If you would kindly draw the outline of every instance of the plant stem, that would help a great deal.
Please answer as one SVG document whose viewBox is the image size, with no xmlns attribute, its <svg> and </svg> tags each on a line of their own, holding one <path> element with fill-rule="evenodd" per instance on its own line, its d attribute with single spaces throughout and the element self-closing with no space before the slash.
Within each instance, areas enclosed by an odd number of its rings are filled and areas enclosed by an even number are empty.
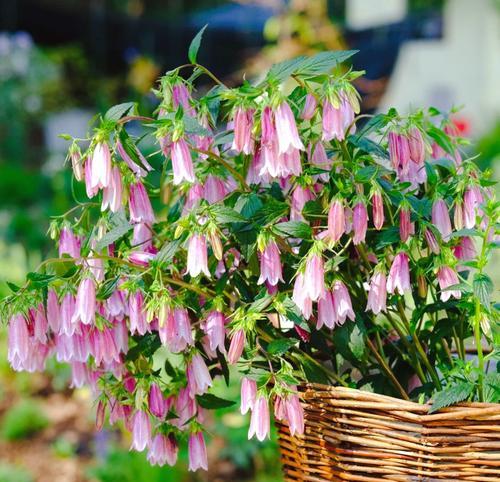
<svg viewBox="0 0 500 482">
<path fill-rule="evenodd" d="M 387 375 L 396 389 L 405 400 L 410 400 L 410 398 L 397 379 L 395 375 L 385 360 L 380 354 L 369 338 L 366 338 L 367 345 L 380 365 L 382 369 Z"/>
<path fill-rule="evenodd" d="M 478 358 L 478 367 L 479 371 L 478 376 L 478 393 L 479 401 L 482 402 L 484 401 L 484 359 L 482 347 L 482 341 L 480 309 L 480 301 L 476 297 L 475 304 L 474 331 L 474 334 Z"/>
</svg>

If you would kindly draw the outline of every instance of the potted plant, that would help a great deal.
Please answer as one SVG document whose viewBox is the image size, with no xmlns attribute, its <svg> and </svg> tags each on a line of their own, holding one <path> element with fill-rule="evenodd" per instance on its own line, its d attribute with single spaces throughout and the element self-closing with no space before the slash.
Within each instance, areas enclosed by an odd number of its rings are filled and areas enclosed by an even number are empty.
<svg viewBox="0 0 500 482">
<path fill-rule="evenodd" d="M 274 65 L 261 82 L 229 88 L 196 61 L 202 31 L 188 49 L 190 63 L 164 74 L 155 93 L 160 103 L 153 117 L 140 116 L 133 103 L 118 104 L 96 119 L 94 131 L 87 139 L 73 139 L 68 152 L 76 181 L 85 186 L 87 198 L 51 224 L 50 235 L 58 241 L 59 256 L 45 260 L 3 303 L 3 316 L 9 320 L 9 359 L 14 370 L 43 370 L 48 355 L 72 364 L 72 386 L 91 385 L 96 398 L 98 428 L 108 413 L 111 424 L 122 419 L 132 433 L 132 449 L 147 450 L 150 463 L 175 464 L 179 439 L 188 439 L 191 470 L 207 467 L 202 411 L 231 403 L 209 393 L 214 376 L 229 377 L 229 365 L 241 371 L 241 413 L 251 412 L 249 437 L 268 438 L 271 410 L 280 425 L 284 469 L 288 480 L 427 480 L 431 477 L 459 480 L 493 480 L 499 457 L 498 374 L 488 371 L 498 356 L 498 314 L 490 299 L 493 285 L 484 268 L 496 243 L 498 210 L 489 178 L 461 153 L 463 144 L 449 117 L 433 108 L 403 116 L 394 111 L 374 116 L 359 116 L 359 96 L 351 82 L 361 74 L 340 66 L 356 52 L 326 52 Z M 203 96 L 196 93 L 195 82 L 204 74 L 215 83 Z M 447 437 L 458 435 L 463 450 L 441 448 Z M 130 126 L 143 126 L 145 136 L 133 137 Z M 146 157 L 142 151 L 148 142 L 158 148 Z M 459 402 L 472 402 L 467 408 L 443 408 Z M 428 399 L 440 413 L 429 416 Z"/>
</svg>

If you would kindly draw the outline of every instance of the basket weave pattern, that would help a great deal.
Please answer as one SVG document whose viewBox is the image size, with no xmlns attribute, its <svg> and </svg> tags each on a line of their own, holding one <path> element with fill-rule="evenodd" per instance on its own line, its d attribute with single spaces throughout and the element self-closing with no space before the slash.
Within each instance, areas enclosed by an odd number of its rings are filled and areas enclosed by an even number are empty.
<svg viewBox="0 0 500 482">
<path fill-rule="evenodd" d="M 474 403 L 463 404 L 441 410 L 433 414 L 428 414 L 429 406 L 353 389 L 311 384 L 301 387 L 301 398 L 305 413 L 305 432 L 303 436 L 291 437 L 286 425 L 278 423 L 280 450 L 286 482 L 357 481 L 365 482 L 396 481 L 495 481 L 500 482 L 500 404 Z"/>
</svg>

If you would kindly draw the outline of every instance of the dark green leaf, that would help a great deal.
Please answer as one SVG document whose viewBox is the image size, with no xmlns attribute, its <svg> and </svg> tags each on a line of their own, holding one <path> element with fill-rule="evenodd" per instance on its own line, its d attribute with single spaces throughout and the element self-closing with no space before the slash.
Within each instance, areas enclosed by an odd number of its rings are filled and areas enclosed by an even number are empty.
<svg viewBox="0 0 500 482">
<path fill-rule="evenodd" d="M 295 58 L 278 63 L 273 65 L 266 76 L 266 80 L 269 80 L 277 82 L 281 82 L 286 79 L 291 75 L 298 70 L 302 63 L 307 60 L 307 57 L 301 56 Z"/>
<path fill-rule="evenodd" d="M 470 397 L 474 390 L 474 384 L 470 382 L 459 382 L 437 393 L 433 398 L 433 403 L 429 412 L 432 413 L 442 408 L 450 406 L 466 400 Z"/>
<path fill-rule="evenodd" d="M 177 373 L 175 369 L 171 363 L 168 359 L 165 359 L 164 366 L 165 372 L 170 378 L 175 379 L 177 375 Z"/>
<path fill-rule="evenodd" d="M 431 125 L 427 130 L 427 134 L 442 148 L 448 153 L 451 154 L 454 152 L 454 147 L 450 140 L 449 136 L 440 129 L 436 127 Z"/>
<path fill-rule="evenodd" d="M 102 285 L 99 290 L 97 294 L 97 298 L 100 300 L 104 300 L 110 297 L 115 290 L 116 287 L 120 279 L 120 276 L 117 276 L 117 277 L 106 280 Z"/>
<path fill-rule="evenodd" d="M 384 158 L 388 159 L 389 157 L 388 151 L 383 148 L 378 144 L 366 137 L 359 138 L 353 135 L 350 135 L 347 140 L 362 151 L 380 158 Z"/>
<path fill-rule="evenodd" d="M 20 287 L 15 284 L 8 281 L 6 281 L 7 286 L 9 287 L 11 291 L 15 293 L 19 291 Z"/>
<path fill-rule="evenodd" d="M 303 358 L 301 361 L 301 365 L 305 376 L 307 381 L 314 383 L 330 384 L 329 378 L 328 378 L 323 370 L 311 360 L 307 358 Z"/>
<path fill-rule="evenodd" d="M 245 222 L 246 218 L 243 215 L 231 208 L 223 205 L 216 205 L 218 204 L 212 206 L 211 211 L 215 216 L 217 222 L 223 224 L 228 223 L 241 222 Z"/>
<path fill-rule="evenodd" d="M 33 272 L 27 273 L 27 278 L 30 282 L 30 287 L 37 289 L 42 289 L 47 287 L 51 281 L 53 281 L 57 276 L 50 274 L 44 274 Z"/>
<path fill-rule="evenodd" d="M 334 67 L 348 59 L 358 52 L 358 50 L 350 50 L 348 51 L 331 51 L 321 52 L 300 62 L 296 71 L 297 75 L 304 76 L 311 76 L 330 72 Z"/>
<path fill-rule="evenodd" d="M 367 166 L 360 169 L 355 173 L 355 178 L 356 182 L 362 183 L 366 183 L 373 179 L 377 174 L 378 170 L 378 166 Z"/>
<path fill-rule="evenodd" d="M 259 295 L 250 306 L 248 310 L 251 312 L 259 313 L 261 312 L 270 305 L 273 299 L 273 296 L 268 293 L 265 289 L 262 294 L 259 294 Z"/>
<path fill-rule="evenodd" d="M 311 227 L 307 224 L 303 222 L 299 221 L 288 221 L 286 222 L 282 222 L 274 225 L 273 230 L 278 234 L 282 236 L 290 236 L 295 238 L 308 239 L 312 238 L 312 231 Z"/>
<path fill-rule="evenodd" d="M 202 37 L 204 32 L 208 25 L 209 24 L 207 24 L 199 31 L 193 39 L 189 47 L 188 53 L 188 57 L 191 63 L 195 64 L 197 61 L 197 56 L 200 46 Z"/>
<path fill-rule="evenodd" d="M 492 280 L 486 274 L 476 273 L 473 280 L 473 288 L 474 294 L 485 308 L 489 309 L 490 303 L 490 296 L 493 291 L 494 287 Z"/>
<path fill-rule="evenodd" d="M 221 398 L 209 393 L 204 394 L 196 396 L 197 401 L 202 408 L 209 409 L 214 409 L 227 408 L 233 406 L 236 402 Z"/>
<path fill-rule="evenodd" d="M 128 114 L 132 111 L 135 110 L 136 104 L 135 102 L 128 102 L 113 106 L 106 112 L 104 118 L 107 120 L 117 121 Z"/>
<path fill-rule="evenodd" d="M 151 333 L 145 335 L 141 337 L 135 336 L 132 338 L 138 343 L 130 349 L 125 357 L 127 361 L 133 361 L 137 359 L 141 355 L 147 358 L 151 357 L 161 346 L 161 342 L 158 335 L 155 333 Z"/>
<path fill-rule="evenodd" d="M 156 261 L 161 264 L 168 263 L 172 259 L 179 248 L 183 242 L 181 238 L 172 241 L 167 243 L 161 248 L 156 257 Z"/>
<path fill-rule="evenodd" d="M 287 352 L 290 348 L 297 344 L 297 340 L 292 338 L 283 338 L 279 339 L 276 339 L 270 342 L 267 348 L 268 354 L 272 356 L 281 356 Z"/>
</svg>

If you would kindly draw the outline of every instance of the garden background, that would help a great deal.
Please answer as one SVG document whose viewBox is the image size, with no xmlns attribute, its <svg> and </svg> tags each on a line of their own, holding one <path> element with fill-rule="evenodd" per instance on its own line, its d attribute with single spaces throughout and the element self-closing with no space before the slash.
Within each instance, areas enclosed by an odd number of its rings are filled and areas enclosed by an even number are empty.
<svg viewBox="0 0 500 482">
<path fill-rule="evenodd" d="M 158 76 L 185 61 L 189 41 L 203 25 L 208 24 L 199 60 L 232 86 L 244 75 L 255 79 L 273 63 L 298 55 L 345 48 L 359 49 L 353 61 L 355 70 L 367 70 L 356 86 L 362 94 L 364 114 L 394 106 L 404 113 L 413 107 L 432 105 L 443 110 L 461 107 L 452 116 L 462 135 L 473 139 L 467 153 L 498 179 L 500 166 L 500 6 L 499 0 L 294 0 L 183 0 L 0 0 L 0 296 L 10 292 L 6 280 L 19 283 L 54 247 L 47 233 L 50 219 L 72 207 L 71 171 L 64 161 L 68 142 L 58 136 L 59 132 L 83 137 L 95 112 L 105 112 L 109 106 L 127 100 L 136 100 L 144 113 L 155 109 L 155 98 L 148 93 Z M 88 390 L 68 390 L 68 371 L 53 361 L 47 373 L 34 375 L 12 373 L 7 363 L 5 329 L 0 327 L 0 482 L 163 481 L 281 481 L 276 440 L 262 444 L 247 440 L 248 419 L 230 408 L 214 412 L 209 448 L 210 473 L 191 475 L 182 468 L 151 468 L 142 454 L 128 452 L 130 440 L 116 428 L 94 433 L 94 410 Z M 223 397 L 238 400 L 238 383 L 225 391 Z M 498 260 L 490 273 L 500 287 L 500 273 Z"/>
</svg>

